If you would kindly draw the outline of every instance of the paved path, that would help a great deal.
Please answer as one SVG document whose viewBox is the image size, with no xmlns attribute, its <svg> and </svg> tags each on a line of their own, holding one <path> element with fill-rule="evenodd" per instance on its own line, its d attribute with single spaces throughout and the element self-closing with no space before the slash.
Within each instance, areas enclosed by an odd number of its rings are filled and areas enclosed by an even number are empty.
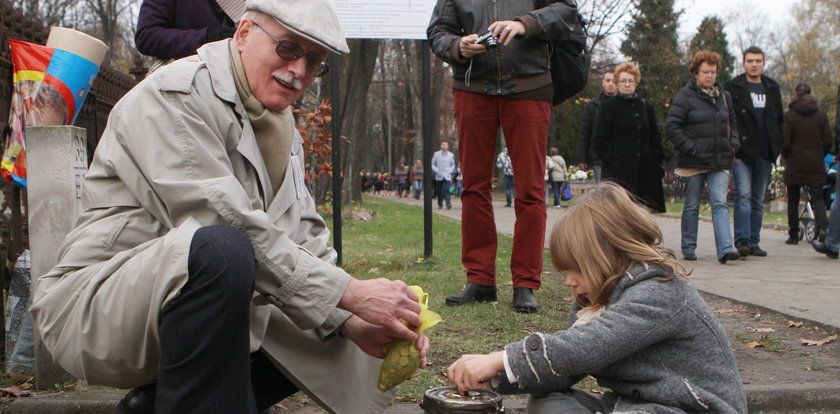
<svg viewBox="0 0 840 414">
<path fill-rule="evenodd" d="M 830 259 L 815 252 L 809 244 L 802 242 L 798 245 L 785 245 L 787 234 L 781 230 L 763 229 L 761 247 L 769 252 L 768 257 L 752 257 L 722 265 L 716 259 L 712 225 L 710 221 L 701 220 L 698 247 L 696 251 L 699 261 L 683 263 L 694 270 L 689 280 L 700 290 L 737 301 L 755 305 L 788 315 L 834 327 L 840 328 L 840 261 Z M 678 216 L 660 215 L 657 220 L 662 231 L 666 246 L 674 250 L 680 259 L 680 220 Z M 504 208 L 504 201 L 494 201 L 497 231 L 509 235 L 513 234 L 515 214 L 513 208 Z M 460 220 L 461 216 L 461 204 L 459 198 L 453 197 L 452 210 L 438 210 L 433 202 L 434 213 Z M 546 249 L 551 225 L 566 209 L 548 208 L 547 215 Z M 385 198 L 422 207 L 422 199 L 386 197 Z"/>
</svg>

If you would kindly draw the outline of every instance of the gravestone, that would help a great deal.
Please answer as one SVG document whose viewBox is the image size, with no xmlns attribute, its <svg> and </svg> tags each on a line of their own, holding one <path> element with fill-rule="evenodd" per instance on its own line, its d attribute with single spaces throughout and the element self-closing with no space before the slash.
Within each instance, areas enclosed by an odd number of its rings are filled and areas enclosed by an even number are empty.
<svg viewBox="0 0 840 414">
<path fill-rule="evenodd" d="M 32 284 L 34 292 L 39 277 L 49 271 L 58 261 L 58 249 L 67 233 L 72 229 L 81 210 L 82 183 L 87 170 L 86 129 L 70 126 L 26 127 L 27 172 L 28 178 L 28 210 Z M 35 355 L 36 385 L 40 388 L 48 388 L 56 384 L 71 382 L 76 380 L 53 362 L 53 358 L 35 334 Z"/>
</svg>

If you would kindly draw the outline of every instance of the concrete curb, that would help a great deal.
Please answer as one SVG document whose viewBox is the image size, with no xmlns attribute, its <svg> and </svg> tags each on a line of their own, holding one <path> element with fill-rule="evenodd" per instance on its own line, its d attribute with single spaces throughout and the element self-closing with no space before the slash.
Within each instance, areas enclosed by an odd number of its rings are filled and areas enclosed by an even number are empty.
<svg viewBox="0 0 840 414">
<path fill-rule="evenodd" d="M 747 394 L 748 412 L 756 414 L 786 414 L 823 412 L 830 413 L 840 413 L 840 381 L 827 383 L 801 384 L 786 384 L 782 387 L 763 385 L 744 385 Z M 0 412 L 7 414 L 113 414 L 116 404 L 124 394 L 111 392 L 69 392 L 56 394 L 50 393 L 39 393 L 34 396 L 19 398 L 11 403 L 0 406 Z M 395 404 L 386 409 L 385 414 L 422 414 L 424 410 L 417 404 Z M 507 399 L 505 401 L 506 413 L 526 413 L 526 399 Z M 324 412 L 314 406 L 305 408 L 288 410 L 288 414 L 314 414 Z"/>
</svg>

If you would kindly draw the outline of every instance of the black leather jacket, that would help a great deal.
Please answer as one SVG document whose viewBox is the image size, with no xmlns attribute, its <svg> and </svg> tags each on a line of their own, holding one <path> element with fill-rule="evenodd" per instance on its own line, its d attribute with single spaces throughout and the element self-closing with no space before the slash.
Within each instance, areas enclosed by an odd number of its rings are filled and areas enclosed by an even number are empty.
<svg viewBox="0 0 840 414">
<path fill-rule="evenodd" d="M 535 0 L 438 0 L 427 30 L 432 50 L 438 57 L 452 65 L 457 88 L 489 95 L 509 95 L 542 87 L 552 83 L 549 71 L 550 50 L 548 41 L 569 28 L 565 23 L 574 21 L 576 6 L 574 0 L 555 1 Z M 518 20 L 526 26 L 526 34 L 515 39 L 507 46 L 500 45 L 470 59 L 462 58 L 457 44 L 460 38 L 474 33 L 484 35 L 492 23 L 500 20 Z"/>
</svg>

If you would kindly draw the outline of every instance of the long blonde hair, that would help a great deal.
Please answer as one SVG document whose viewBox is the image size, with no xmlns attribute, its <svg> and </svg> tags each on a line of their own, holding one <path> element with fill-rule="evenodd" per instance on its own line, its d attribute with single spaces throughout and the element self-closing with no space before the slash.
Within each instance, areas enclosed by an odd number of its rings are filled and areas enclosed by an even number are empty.
<svg viewBox="0 0 840 414">
<path fill-rule="evenodd" d="M 634 263 L 658 263 L 669 271 L 669 275 L 659 280 L 670 281 L 676 273 L 687 277 L 689 273 L 677 260 L 672 250 L 662 246 L 662 235 L 654 216 L 648 209 L 633 201 L 627 191 L 613 182 L 604 182 L 580 196 L 575 202 L 554 224 L 550 238 L 550 252 L 553 265 L 559 271 L 573 270 L 580 271 L 597 294 L 592 302 L 583 295 L 573 295 L 574 301 L 582 307 L 598 307 L 606 305 L 615 285 Z"/>
</svg>

